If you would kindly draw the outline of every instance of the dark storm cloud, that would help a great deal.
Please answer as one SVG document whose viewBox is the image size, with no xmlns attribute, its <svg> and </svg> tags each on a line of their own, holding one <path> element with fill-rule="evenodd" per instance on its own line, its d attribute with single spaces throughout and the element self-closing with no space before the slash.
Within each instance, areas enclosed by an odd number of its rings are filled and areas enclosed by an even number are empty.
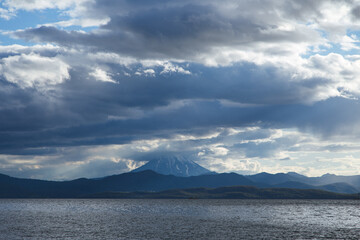
<svg viewBox="0 0 360 240">
<path fill-rule="evenodd" d="M 188 75 L 174 73 L 151 76 L 113 77 L 118 84 L 104 84 L 103 82 L 89 81 L 80 71 L 72 73 L 72 80 L 65 82 L 61 87 L 64 100 L 73 102 L 72 108 L 77 111 L 86 110 L 86 105 L 92 108 L 96 108 L 96 112 L 101 113 L 103 108 L 105 114 L 109 114 L 116 115 L 116 109 L 121 113 L 119 106 L 128 107 L 137 107 L 143 109 L 166 105 L 175 100 L 200 99 L 222 99 L 244 104 L 285 104 L 308 102 L 318 98 L 318 94 L 327 92 L 327 86 L 333 82 L 329 79 L 323 78 L 314 78 L 307 81 L 298 81 L 294 79 L 290 82 L 291 75 L 278 69 L 273 66 L 259 66 L 249 63 L 244 63 L 227 67 L 217 68 L 215 67 L 211 68 L 198 65 L 188 65 L 188 69 L 193 73 Z M 161 71 L 162 67 L 154 68 L 157 73 Z M 119 69 L 113 69 L 115 73 Z M 132 73 L 138 70 L 135 68 Z"/>
<path fill-rule="evenodd" d="M 217 68 L 207 68 L 200 65 L 189 65 L 192 74 L 188 75 L 174 73 L 166 74 L 161 74 L 155 77 L 148 76 L 114 77 L 118 84 L 106 83 L 89 79 L 87 68 L 75 68 L 70 71 L 70 79 L 59 85 L 54 89 L 45 93 L 32 88 L 22 89 L 13 84 L 2 81 L 2 108 L 0 109 L 3 113 L 0 118 L 2 122 L 0 129 L 7 130 L 15 129 L 19 130 L 19 126 L 24 129 L 32 124 L 35 130 L 37 125 L 45 128 L 86 123 L 106 121 L 109 116 L 131 117 L 138 112 L 140 118 L 149 109 L 161 106 L 165 106 L 174 101 L 197 99 L 222 99 L 244 104 L 264 104 L 299 103 L 313 99 L 330 80 L 324 79 L 315 79 L 306 82 L 296 81 L 289 82 L 290 75 L 270 66 L 266 68 L 246 63 L 229 67 Z M 122 71 L 122 67 L 116 67 L 113 71 Z M 161 67 L 157 67 L 156 72 L 161 71 Z"/>
<path fill-rule="evenodd" d="M 164 69 L 163 64 L 147 67 L 137 63 L 129 66 L 115 64 L 105 64 L 115 83 L 99 81 L 89 76 L 93 68 L 82 65 L 75 65 L 69 70 L 70 78 L 48 89 L 25 88 L 1 79 L 0 135 L 0 153 L 30 155 L 31 153 L 46 154 L 47 149 L 40 149 L 44 147 L 121 144 L 135 140 L 159 137 L 167 138 L 179 132 L 194 134 L 198 132 L 206 132 L 218 127 L 264 126 L 272 128 L 295 127 L 317 131 L 321 135 L 336 133 L 338 126 L 345 122 L 351 126 L 359 119 L 349 116 L 355 112 L 348 110 L 351 105 L 357 104 L 356 100 L 329 100 L 311 105 L 302 105 L 318 100 L 321 95 L 327 94 L 328 87 L 333 81 L 326 78 L 296 79 L 290 73 L 270 64 L 260 66 L 252 63 L 243 62 L 226 67 L 206 67 L 200 64 L 183 63 L 178 65 L 192 73 L 184 74 L 175 72 L 161 73 Z M 39 53 L 44 57 L 58 57 L 63 55 L 43 51 Z M 150 68 L 154 71 L 154 75 L 136 74 Z M 128 72 L 131 75 L 118 74 Z"/>
<path fill-rule="evenodd" d="M 12 149 L 17 150 L 27 148 L 69 146 L 90 145 L 123 144 L 134 140 L 155 138 L 157 137 L 168 138 L 175 134 L 189 131 L 194 134 L 198 131 L 207 131 L 216 127 L 259 126 L 274 128 L 282 128 L 297 127 L 304 130 L 310 130 L 324 136 L 338 133 L 339 129 L 345 131 L 351 132 L 359 120 L 360 113 L 357 113 L 358 105 L 357 101 L 342 99 L 335 99 L 317 103 L 311 106 L 301 105 L 273 105 L 243 108 L 239 107 L 227 107 L 216 101 L 194 101 L 174 111 L 158 112 L 149 110 L 144 118 L 137 119 L 115 120 L 69 127 L 65 127 L 60 124 L 53 123 L 56 127 L 52 129 L 44 129 L 32 131 L 2 132 L 0 136 L 1 141 L 0 148 L 3 153 L 8 152 Z M 46 120 L 50 122 L 51 118 Z"/>
<path fill-rule="evenodd" d="M 313 41 L 320 36 L 314 31 L 304 28 L 299 31 L 295 28 L 291 30 L 281 30 L 279 27 L 281 23 L 282 13 L 269 10 L 255 16 L 248 15 L 248 7 L 256 9 L 256 5 L 247 2 L 244 6 L 238 6 L 237 14 L 228 16 L 226 12 L 219 11 L 219 6 L 213 2 L 201 2 L 197 6 L 188 2 L 177 4 L 172 1 L 164 1 L 170 5 L 153 3 L 142 6 L 140 2 L 132 3 L 121 1 L 110 7 L 109 1 L 97 1 L 94 8 L 110 17 L 110 21 L 98 30 L 88 33 L 73 31 L 67 31 L 51 27 L 44 26 L 37 28 L 18 31 L 12 34 L 18 37 L 29 41 L 42 42 L 49 42 L 70 47 L 89 47 L 99 51 L 107 51 L 116 52 L 136 57 L 147 58 L 168 58 L 189 59 L 199 54 L 211 52 L 215 47 L 253 47 L 260 43 L 276 43 L 291 42 L 296 43 Z M 295 7 L 287 3 L 287 7 L 292 9 Z M 260 9 L 265 9 L 261 4 L 257 3 Z M 119 13 L 114 9 L 121 9 Z M 281 55 L 281 49 L 277 52 Z M 264 5 L 272 5 L 268 3 Z"/>
<path fill-rule="evenodd" d="M 66 177 L 86 174 L 102 176 L 101 171 L 111 174 L 116 167 L 128 170 L 126 161 L 117 164 L 113 157 L 118 155 L 129 160 L 147 160 L 166 154 L 198 155 L 200 150 L 206 158 L 263 158 L 292 159 L 285 151 L 301 151 L 313 143 L 309 139 L 302 149 L 296 145 L 303 140 L 298 135 L 307 133 L 327 139 L 339 135 L 350 135 L 358 139 L 358 124 L 360 120 L 357 61 L 338 54 L 314 54 L 321 44 L 327 44 L 325 48 L 330 51 L 325 29 L 338 29 L 337 25 L 327 21 L 325 8 L 328 4 L 341 7 L 341 3 L 351 5 L 351 1 L 271 1 L 265 0 L 221 1 L 121 0 L 99 0 L 84 2 L 79 5 L 82 9 L 68 10 L 78 19 L 109 19 L 107 23 L 92 31 L 68 31 L 61 28 L 61 23 L 14 31 L 13 36 L 35 43 L 53 43 L 58 46 L 42 45 L 27 47 L 11 46 L 0 48 L 0 155 L 0 165 L 7 166 L 17 157 L 31 162 L 24 176 L 52 176 L 71 171 L 71 167 L 63 166 L 63 173 L 56 172 L 55 166 L 79 161 L 83 164 Z M 152 140 L 160 139 L 170 142 L 137 149 L 141 141 Z M 285 129 L 297 132 L 273 139 L 275 129 Z M 132 149 L 111 150 L 112 144 L 123 144 Z M 343 145 L 326 146 L 323 150 L 338 151 Z M 243 128 L 250 127 L 233 135 L 230 128 Z M 350 8 L 354 19 L 358 14 L 357 6 Z M 103 157 L 107 147 L 113 155 Z M 174 140 L 179 134 L 185 136 L 183 140 Z M 100 153 L 91 151 L 97 147 L 102 149 Z M 219 132 L 216 137 L 202 137 Z M 9 171 L 16 172 L 16 167 L 10 166 Z M 320 145 L 315 149 L 322 150 Z"/>
<path fill-rule="evenodd" d="M 0 131 L 7 133 L 21 131 L 37 131 L 59 125 L 66 126 L 72 121 L 67 114 L 67 109 L 62 109 L 57 101 L 51 103 L 51 97 L 43 95 L 44 94 L 33 89 L 22 89 L 1 79 L 0 81 L 0 98 L 1 102 L 0 111 Z"/>
<path fill-rule="evenodd" d="M 266 129 L 261 129 L 256 131 L 251 131 L 254 135 L 254 141 L 247 141 L 240 143 L 236 143 L 229 148 L 230 151 L 234 153 L 241 151 L 244 152 L 245 156 L 248 158 L 260 157 L 261 158 L 272 158 L 282 151 L 287 151 L 291 147 L 300 142 L 299 141 L 298 137 L 294 136 L 289 137 L 287 136 L 280 136 L 275 139 L 271 139 L 273 134 L 270 130 Z M 240 134 L 239 138 L 243 137 Z M 251 139 L 245 139 L 246 140 L 253 140 Z M 266 141 L 260 141 L 264 139 Z"/>
</svg>

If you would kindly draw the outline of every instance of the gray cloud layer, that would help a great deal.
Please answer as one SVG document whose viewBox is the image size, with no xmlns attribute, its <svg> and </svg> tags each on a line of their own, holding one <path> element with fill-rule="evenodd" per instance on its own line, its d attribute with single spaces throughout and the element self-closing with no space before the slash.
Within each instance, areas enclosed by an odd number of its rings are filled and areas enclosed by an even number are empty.
<svg viewBox="0 0 360 240">
<path fill-rule="evenodd" d="M 200 1 L 195 4 L 187 1 L 165 1 L 146 3 L 137 1 L 133 2 L 123 1 L 98 1 L 89 6 L 89 11 L 95 14 L 101 14 L 110 17 L 110 21 L 98 30 L 91 33 L 86 33 L 74 31 L 67 31 L 48 26 L 14 32 L 15 36 L 31 41 L 50 42 L 69 47 L 90 47 L 100 51 L 110 51 L 142 58 L 170 58 L 190 60 L 200 54 L 208 53 L 222 47 L 231 47 L 252 48 L 259 44 L 263 44 L 274 53 L 282 54 L 282 49 L 273 49 L 272 43 L 280 44 L 293 43 L 313 43 L 316 39 L 320 42 L 320 35 L 315 31 L 298 24 L 289 29 L 281 28 L 288 18 L 293 18 L 291 12 L 302 12 L 294 16 L 297 20 L 310 21 L 303 16 L 310 11 L 309 3 L 293 4 L 287 3 L 275 4 L 271 1 L 243 1 L 239 2 L 226 1 L 220 6 L 217 1 Z M 320 1 L 316 4 L 315 9 L 321 5 Z"/>
<path fill-rule="evenodd" d="M 289 154 L 284 156 L 276 152 L 299 149 L 300 137 L 277 137 L 272 139 L 274 129 L 296 129 L 304 134 L 308 133 L 326 140 L 336 136 L 358 139 L 360 80 L 360 65 L 357 36 L 347 35 L 348 31 L 358 31 L 358 5 L 355 1 L 216 1 L 120 1 L 100 0 L 79 2 L 69 11 L 74 20 L 98 20 L 103 24 L 93 31 L 70 31 L 60 27 L 59 23 L 14 31 L 11 35 L 36 44 L 43 43 L 48 45 L 20 46 L 0 46 L 0 155 L 49 156 L 53 164 L 67 163 L 69 156 L 86 160 L 83 168 L 76 170 L 76 174 L 97 168 L 108 173 L 115 166 L 112 160 L 106 164 L 97 158 L 91 166 L 91 154 L 79 157 L 73 152 L 64 154 L 61 149 L 84 146 L 105 146 L 130 144 L 134 149 L 129 152 L 123 150 L 116 153 L 123 157 L 118 168 L 125 169 L 135 163 L 165 152 L 183 152 L 193 156 L 200 154 L 208 166 L 221 169 L 232 169 L 243 166 L 246 171 L 259 171 L 259 164 L 248 159 L 273 158 L 292 160 Z M 151 141 L 155 139 L 169 139 L 169 145 L 161 144 L 152 147 L 146 146 L 143 152 L 137 148 L 141 141 Z M 242 155 L 242 162 L 227 167 L 224 155 L 232 159 Z M 39 9 L 68 7 L 75 4 L 69 0 L 65 5 L 39 5 Z M 258 131 L 248 130 L 231 136 L 230 129 L 257 127 Z M 49 170 L 48 161 L 42 160 L 44 165 L 40 165 L 39 176 Z M 222 129 L 223 133 L 211 140 L 202 137 Z M 171 140 L 184 133 L 188 139 L 178 142 Z M 1 166 L 6 169 L 15 169 L 7 159 Z M 30 9 L 19 1 L 17 9 Z M 332 51 L 335 45 L 347 54 Z M 342 18 L 332 18 L 335 10 Z"/>
</svg>

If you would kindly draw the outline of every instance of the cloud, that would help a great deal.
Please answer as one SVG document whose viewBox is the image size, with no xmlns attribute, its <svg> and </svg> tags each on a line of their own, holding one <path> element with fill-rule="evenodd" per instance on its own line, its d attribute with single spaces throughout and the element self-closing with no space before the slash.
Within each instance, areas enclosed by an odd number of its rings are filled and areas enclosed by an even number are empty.
<svg viewBox="0 0 360 240">
<path fill-rule="evenodd" d="M 356 20 L 360 18 L 360 6 L 358 5 L 359 6 L 354 6 L 351 11 L 351 12 L 353 16 Z"/>
<path fill-rule="evenodd" d="M 85 2 L 82 0 L 76 0 L 78 1 L 72 0 L 65 0 L 61 1 L 51 0 L 34 0 L 30 1 L 22 0 L 5 0 L 2 4 L 7 7 L 11 9 L 35 10 L 41 9 L 52 8 L 56 8 L 63 9 L 68 8 L 73 5 L 77 2 Z"/>
<path fill-rule="evenodd" d="M 62 83 L 70 77 L 68 70 L 70 67 L 65 63 L 58 59 L 54 58 L 43 57 L 39 55 L 33 54 L 26 55 L 22 54 L 23 55 L 11 56 L 1 59 L 0 71 L 7 81 L 17 84 L 20 88 L 26 88 L 33 87 L 44 88 Z"/>
<path fill-rule="evenodd" d="M 300 132 L 295 129 L 269 129 L 254 127 L 256 128 L 217 128 L 211 133 L 196 133 L 192 131 L 182 135 L 175 134 L 171 136 L 154 138 L 146 140 L 142 139 L 120 144 L 60 148 L 56 147 L 49 147 L 38 149 L 19 155 L 0 155 L 0 164 L 7 174 L 19 176 L 50 178 L 55 175 L 57 179 L 70 179 L 78 176 L 97 177 L 119 173 L 131 170 L 135 167 L 142 165 L 146 161 L 163 156 L 167 154 L 174 155 L 179 154 L 193 159 L 207 168 L 220 172 L 237 172 L 243 174 L 252 174 L 263 171 L 275 173 L 280 172 L 297 171 L 310 176 L 318 176 L 330 172 L 334 172 L 336 168 L 340 174 L 355 174 L 360 167 L 359 162 L 360 153 L 358 144 L 350 140 L 341 140 L 341 145 L 336 146 L 336 154 L 325 151 L 323 149 L 334 149 L 333 144 L 340 141 L 334 138 L 326 140 L 317 138 L 309 134 Z M 238 147 L 239 142 L 257 143 L 256 154 L 252 153 L 252 157 L 247 156 L 253 149 L 244 146 Z M 316 165 L 320 162 L 326 162 L 326 165 Z M 268 146 L 272 146 L 274 151 L 269 151 Z"/>
<path fill-rule="evenodd" d="M 241 171 L 248 173 L 259 171 L 294 170 L 315 174 L 316 160 L 325 158 L 322 152 L 331 152 L 336 159 L 345 159 L 344 151 L 349 149 L 357 160 L 356 146 L 349 143 L 358 141 L 360 114 L 359 110 L 360 68 L 357 10 L 356 1 L 249 1 L 186 1 L 159 0 L 153 1 L 100 0 L 92 1 L 24 1 L 16 0 L 3 2 L 4 14 L 15 14 L 21 10 L 36 14 L 38 10 L 57 9 L 66 16 L 66 20 L 12 31 L 5 34 L 37 44 L 32 46 L 11 45 L 0 47 L 0 153 L 7 159 L 1 167 L 13 173 L 22 165 L 24 176 L 60 176 L 64 178 L 87 173 L 91 176 L 99 176 L 128 170 L 142 162 L 161 155 L 181 153 L 192 157 L 203 165 L 219 171 Z M 73 26 L 98 26 L 89 30 Z M 318 158 L 310 160 L 311 153 L 316 153 Z M 336 169 L 338 165 L 331 163 L 331 168 Z M 114 159 L 124 159 L 117 163 Z M 348 167 L 342 172 L 350 172 Z M 74 149 L 80 149 L 78 155 Z"/>
<path fill-rule="evenodd" d="M 109 82 L 116 83 L 111 77 L 111 76 L 107 75 L 109 74 L 103 70 L 99 68 L 96 68 L 95 71 L 91 72 L 90 75 L 91 76 L 93 76 L 96 80 L 105 82 Z"/>
<path fill-rule="evenodd" d="M 356 94 L 356 78 L 349 78 L 342 80 L 343 76 L 357 76 L 356 64 L 338 55 L 316 56 L 309 58 L 307 67 L 313 75 L 321 75 L 317 78 L 293 78 L 291 74 L 275 66 L 244 63 L 226 67 L 208 67 L 192 63 L 150 62 L 137 63 L 129 60 L 121 62 L 117 55 L 89 55 L 85 53 L 47 46 L 23 47 L 12 46 L 3 49 L 2 73 L 5 78 L 1 83 L 4 90 L 0 119 L 4 130 L 16 129 L 18 133 L 10 135 L 3 132 L 2 139 L 8 139 L 0 147 L 5 152 L 42 146 L 64 146 L 126 143 L 143 138 L 147 139 L 161 135 L 169 137 L 177 132 L 189 130 L 195 132 L 199 129 L 206 131 L 217 126 L 240 127 L 249 125 L 280 128 L 297 128 L 324 136 L 351 134 L 358 124 L 357 99 L 340 99 L 348 92 Z M 106 67 L 106 75 L 120 84 L 111 84 L 89 77 L 98 66 Z M 270 153 L 277 147 L 268 142 L 262 146 L 245 142 L 239 148 L 248 148 L 247 156 L 251 157 L 261 146 L 264 150 L 267 143 Z M 44 95 L 40 92 L 26 89 L 40 86 L 51 88 L 51 94 Z M 180 71 L 163 72 L 170 66 L 174 69 L 185 69 L 192 74 L 184 74 Z M 153 70 L 150 75 L 136 76 L 137 71 L 144 72 L 149 69 Z M 28 76 L 23 70 L 26 65 L 35 73 Z M 54 70 L 49 75 L 44 68 Z"/>
<path fill-rule="evenodd" d="M 213 1 L 206 3 L 202 1 L 195 5 L 185 1 L 180 4 L 168 0 L 166 5 L 155 3 L 149 5 L 145 4 L 141 8 L 140 3 L 130 4 L 125 1 L 113 2 L 114 6 L 109 7 L 109 2 L 99 1 L 89 6 L 92 10 L 107 15 L 111 20 L 99 29 L 88 33 L 61 30 L 56 28 L 43 26 L 39 28 L 22 30 L 15 32 L 15 36 L 31 41 L 48 42 L 70 47 L 91 47 L 98 51 L 107 51 L 116 52 L 135 57 L 164 59 L 199 60 L 204 53 L 207 57 L 222 48 L 245 49 L 252 49 L 257 46 L 263 48 L 263 52 L 269 51 L 273 54 L 284 54 L 283 50 L 276 49 L 274 43 L 280 42 L 284 45 L 289 45 L 288 52 L 300 48 L 304 52 L 309 44 L 321 44 L 321 38 L 317 31 L 295 22 L 289 23 L 288 27 L 283 25 L 281 13 L 265 11 L 263 16 L 258 15 L 250 16 L 240 8 L 250 8 L 249 10 L 257 8 L 274 7 L 268 2 L 263 6 L 244 1 L 244 7 L 240 5 L 231 10 L 230 6 L 235 2 L 225 2 L 224 6 L 220 6 Z M 112 7 L 124 10 L 114 12 Z"/>
<path fill-rule="evenodd" d="M 57 155 L 30 156 L 20 155 L 0 155 L 0 166 L 2 169 L 2 173 L 9 174 L 13 176 L 42 179 L 62 180 L 75 179 L 80 176 L 90 178 L 94 178 L 117 174 L 130 171 L 144 164 L 144 162 L 136 161 L 130 159 L 116 158 L 109 156 L 103 151 L 101 156 L 96 155 L 96 151 L 100 151 L 99 150 L 80 148 L 75 149 L 71 148 L 64 151 L 57 151 Z M 64 161 L 65 158 L 77 158 L 77 161 Z"/>
<path fill-rule="evenodd" d="M 46 23 L 43 25 L 49 26 L 68 27 L 75 26 L 90 27 L 97 26 L 105 24 L 109 21 L 109 18 L 91 10 L 88 6 L 93 4 L 94 1 L 90 0 L 64 0 L 60 1 L 56 0 L 34 0 L 30 1 L 26 0 L 5 0 L 2 4 L 3 8 L 0 8 L 0 17 L 9 20 L 15 18 L 19 12 L 23 11 L 40 12 L 40 14 L 44 14 L 44 11 L 51 9 L 56 9 L 61 11 L 62 18 L 66 19 L 61 21 L 55 22 Z"/>
<path fill-rule="evenodd" d="M 1 83 L 2 88 L 1 123 L 3 131 L 11 129 L 18 130 L 16 134 L 1 133 L 4 141 L 0 146 L 1 150 L 9 152 L 17 150 L 42 146 L 63 146 L 109 144 L 120 144 L 143 138 L 147 139 L 161 135 L 169 137 L 177 132 L 186 131 L 208 131 L 219 126 L 237 127 L 246 126 L 256 126 L 282 128 L 296 128 L 326 136 L 352 133 L 358 124 L 357 99 L 349 98 L 347 93 L 356 94 L 356 86 L 357 65 L 339 55 L 317 56 L 309 58 L 306 67 L 315 78 L 293 77 L 291 73 L 272 65 L 259 65 L 248 63 L 243 63 L 225 67 L 209 67 L 198 64 L 156 61 L 140 63 L 132 60 L 123 60 L 116 55 L 107 54 L 89 55 L 85 52 L 70 50 L 49 46 L 20 47 L 12 46 L 3 49 L 2 69 L 3 79 Z M 97 68 L 102 69 L 98 77 L 109 77 L 120 84 L 110 84 L 90 76 Z M 252 156 L 250 150 L 256 153 L 256 145 L 244 144 L 249 150 L 247 156 Z M 35 89 L 39 87 L 51 89 L 51 93 L 45 95 Z M 151 69 L 151 74 L 135 75 L 137 71 L 144 72 Z M 269 143 L 269 152 L 276 151 L 273 145 Z M 186 74 L 175 69 L 183 69 L 192 73 Z M 172 70 L 165 74 L 170 65 Z M 45 69 L 53 69 L 50 73 Z M 26 67 L 31 70 L 25 72 Z"/>
<path fill-rule="evenodd" d="M 67 31 L 48 26 L 18 31 L 13 35 L 32 41 L 49 42 L 74 47 L 91 47 L 99 51 L 110 51 L 137 57 L 148 58 L 165 58 L 198 61 L 213 56 L 218 51 L 244 50 L 251 51 L 255 49 L 267 55 L 279 55 L 304 54 L 311 48 L 315 49 L 321 46 L 326 46 L 330 40 L 335 43 L 341 43 L 349 30 L 355 30 L 359 28 L 359 23 L 350 17 L 357 13 L 353 1 L 260 1 L 224 1 L 220 4 L 216 1 L 199 1 L 195 4 L 191 1 L 153 1 L 149 4 L 143 1 L 130 2 L 125 0 L 119 1 L 83 1 L 76 3 L 70 14 L 70 20 L 66 21 L 61 25 L 78 24 L 82 21 L 102 21 L 100 28 L 90 33 L 84 33 L 73 31 Z M 50 1 L 41 1 L 31 5 L 35 8 L 64 8 L 75 4 L 72 0 L 61 3 Z M 24 1 L 10 1 L 8 5 L 26 9 L 29 4 Z M 281 48 L 276 47 L 278 43 L 282 44 Z M 328 37 L 320 33 L 327 33 Z"/>
<path fill-rule="evenodd" d="M 16 15 L 12 12 L 6 9 L 2 8 L 0 8 L 0 18 L 4 18 L 2 19 L 8 20 L 12 18 L 12 17 Z"/>
</svg>

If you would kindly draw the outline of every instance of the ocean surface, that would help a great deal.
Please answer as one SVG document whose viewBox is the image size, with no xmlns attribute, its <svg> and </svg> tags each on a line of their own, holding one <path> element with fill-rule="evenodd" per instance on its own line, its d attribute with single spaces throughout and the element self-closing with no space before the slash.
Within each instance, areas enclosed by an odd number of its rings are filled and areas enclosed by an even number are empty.
<svg viewBox="0 0 360 240">
<path fill-rule="evenodd" d="M 0 203 L 0 239 L 360 239 L 360 201 L 344 200 L 148 200 L 95 200 L 39 199 L 22 200 L 3 199 Z"/>
</svg>

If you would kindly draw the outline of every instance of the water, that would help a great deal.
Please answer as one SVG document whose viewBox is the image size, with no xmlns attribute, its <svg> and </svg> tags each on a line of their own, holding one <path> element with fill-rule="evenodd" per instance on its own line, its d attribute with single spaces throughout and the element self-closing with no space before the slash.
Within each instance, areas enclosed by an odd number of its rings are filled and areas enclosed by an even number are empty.
<svg viewBox="0 0 360 240">
<path fill-rule="evenodd" d="M 0 201 L 0 239 L 161 239 L 360 239 L 360 201 L 338 200 L 147 200 L 83 200 L 49 199 L 19 200 L 8 199 Z"/>
</svg>

